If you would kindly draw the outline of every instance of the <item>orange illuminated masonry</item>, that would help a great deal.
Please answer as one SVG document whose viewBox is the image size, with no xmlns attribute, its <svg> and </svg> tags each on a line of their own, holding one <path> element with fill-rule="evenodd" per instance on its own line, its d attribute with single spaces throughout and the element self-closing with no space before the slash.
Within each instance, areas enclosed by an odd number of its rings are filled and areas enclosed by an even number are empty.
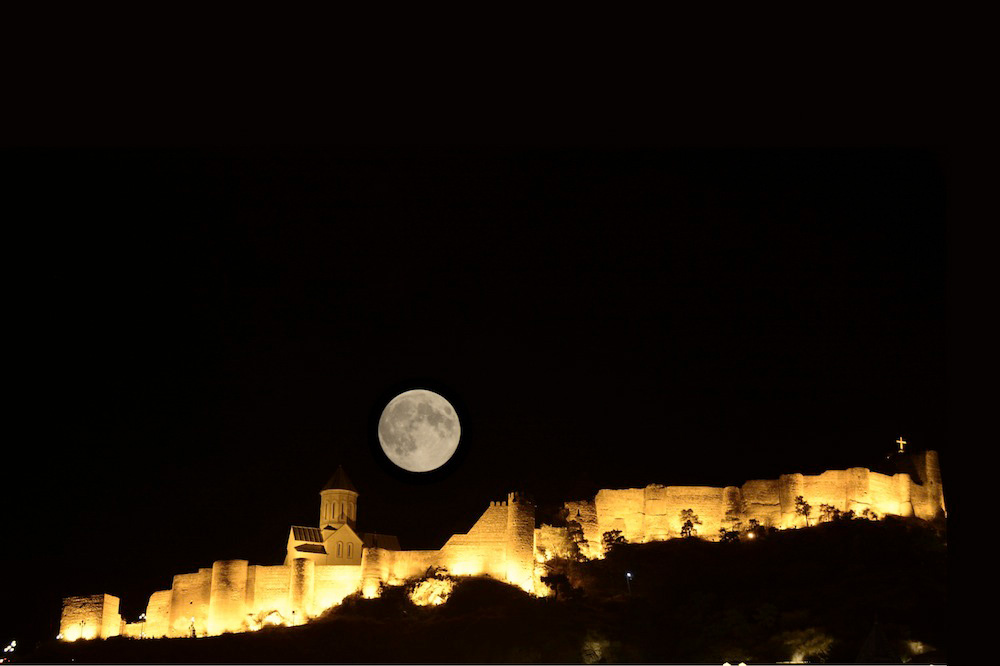
<svg viewBox="0 0 1000 666">
<path fill-rule="evenodd" d="M 617 530 L 630 544 L 678 538 L 685 526 L 681 516 L 697 517 L 696 534 L 715 541 L 723 530 L 740 529 L 752 520 L 765 527 L 787 528 L 807 525 L 801 510 L 803 502 L 813 507 L 816 523 L 821 505 L 870 517 L 911 516 L 931 521 L 946 515 L 938 456 L 936 452 L 903 453 L 903 444 L 893 458 L 898 471 L 889 475 L 862 468 L 827 471 L 819 475 L 787 474 L 772 480 L 750 480 L 739 486 L 718 487 L 649 485 L 643 488 L 601 489 L 593 499 L 564 503 L 568 526 L 535 525 L 535 506 L 514 492 L 503 501 L 492 502 L 467 533 L 453 535 L 438 550 L 402 551 L 396 536 L 355 532 L 359 493 L 341 467 L 320 491 L 320 519 L 317 526 L 290 526 L 284 563 L 275 565 L 251 565 L 247 560 L 221 560 L 195 572 L 175 575 L 170 589 L 152 593 L 141 621 L 125 622 L 119 614 L 119 598 L 106 594 L 64 598 L 59 633 L 61 640 L 95 639 L 121 635 L 139 638 L 204 636 L 257 630 L 267 625 L 300 625 L 341 603 L 346 596 L 359 592 L 366 597 L 378 596 L 382 587 L 424 577 L 430 568 L 456 576 L 487 575 L 542 597 L 550 592 L 541 581 L 546 560 L 578 554 L 590 559 L 604 557 L 604 533 Z M 414 603 L 435 604 L 446 602 L 448 583 L 431 578 L 415 588 Z"/>
</svg>

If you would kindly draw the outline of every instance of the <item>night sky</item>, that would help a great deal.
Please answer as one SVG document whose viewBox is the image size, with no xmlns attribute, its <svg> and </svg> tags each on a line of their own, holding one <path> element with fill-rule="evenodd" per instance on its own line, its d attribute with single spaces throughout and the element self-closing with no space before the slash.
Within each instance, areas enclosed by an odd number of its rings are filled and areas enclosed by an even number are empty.
<svg viewBox="0 0 1000 666">
<path fill-rule="evenodd" d="M 121 597 L 125 618 L 134 622 L 153 591 L 169 588 L 172 577 L 232 557 L 260 564 L 281 564 L 289 525 L 318 522 L 319 490 L 340 463 L 360 490 L 358 530 L 397 534 L 404 549 L 439 548 L 451 533 L 467 531 L 490 502 L 521 488 L 543 505 L 592 497 L 596 489 L 660 484 L 737 485 L 749 479 L 874 464 L 901 434 L 914 449 L 937 449 L 948 484 L 945 333 L 946 179 L 941 154 L 917 149 L 762 150 L 378 149 L 333 150 L 13 150 L 2 155 L 8 203 L 7 329 L 15 329 L 13 412 L 31 427 L 8 435 L 5 451 L 2 642 L 54 637 L 62 596 L 106 592 Z M 458 459 L 426 483 L 391 473 L 376 447 L 374 422 L 397 390 L 432 387 L 454 402 L 462 418 L 463 438 Z"/>
</svg>

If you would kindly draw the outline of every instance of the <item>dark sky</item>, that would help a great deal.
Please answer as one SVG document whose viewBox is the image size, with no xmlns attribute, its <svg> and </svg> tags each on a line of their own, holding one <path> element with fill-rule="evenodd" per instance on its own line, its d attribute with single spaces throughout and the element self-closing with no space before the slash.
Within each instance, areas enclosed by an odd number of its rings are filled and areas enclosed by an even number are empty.
<svg viewBox="0 0 1000 666">
<path fill-rule="evenodd" d="M 61 596 L 107 592 L 122 597 L 126 618 L 134 620 L 153 591 L 169 588 L 171 577 L 228 557 L 280 564 L 289 525 L 318 521 L 318 490 L 341 463 L 359 488 L 359 529 L 397 534 L 405 548 L 437 548 L 454 531 L 467 531 L 488 503 L 519 487 L 544 504 L 589 497 L 600 487 L 638 487 L 649 483 L 726 485 L 793 472 L 871 464 L 902 434 L 914 448 L 936 448 L 948 473 L 945 336 L 946 180 L 940 153 L 913 149 L 761 150 L 192 150 L 31 150 L 3 153 L 7 200 L 8 329 L 15 329 L 13 412 L 28 427 L 8 436 L 5 451 L 2 639 L 55 635 Z M 459 407 L 464 431 L 460 460 L 428 484 L 390 474 L 373 445 L 375 418 L 397 389 L 434 387 Z"/>
</svg>

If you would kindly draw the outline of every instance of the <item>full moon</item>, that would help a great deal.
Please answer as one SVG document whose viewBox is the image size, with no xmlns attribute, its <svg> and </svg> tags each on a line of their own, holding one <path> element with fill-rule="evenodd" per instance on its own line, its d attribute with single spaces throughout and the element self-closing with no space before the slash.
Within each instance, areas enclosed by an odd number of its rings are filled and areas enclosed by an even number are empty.
<svg viewBox="0 0 1000 666">
<path fill-rule="evenodd" d="M 456 451 L 461 433 L 459 419 L 453 407 L 446 399 L 434 392 L 423 389 L 414 389 L 402 393 L 391 400 L 383 410 L 378 425 L 378 435 L 381 446 L 387 457 L 396 465 L 406 470 L 416 472 L 428 472 L 443 466 Z"/>
</svg>

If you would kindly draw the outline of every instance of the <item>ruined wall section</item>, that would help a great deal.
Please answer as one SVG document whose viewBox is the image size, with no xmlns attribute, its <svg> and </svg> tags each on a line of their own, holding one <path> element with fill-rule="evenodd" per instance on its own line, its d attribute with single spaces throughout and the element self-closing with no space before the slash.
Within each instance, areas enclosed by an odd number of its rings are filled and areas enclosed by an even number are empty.
<svg viewBox="0 0 1000 666">
<path fill-rule="evenodd" d="M 778 480 L 752 480 L 743 484 L 740 488 L 740 504 L 742 511 L 740 518 L 745 522 L 754 517 L 761 525 L 770 526 L 777 526 L 781 524 L 782 518 L 782 507 Z"/>
<path fill-rule="evenodd" d="M 603 552 L 602 538 L 604 533 L 615 530 L 620 531 L 626 540 L 630 542 L 637 542 L 642 540 L 644 523 L 643 511 L 644 501 L 644 488 L 635 489 L 601 489 L 595 496 L 594 503 L 597 515 L 597 542 Z"/>
<path fill-rule="evenodd" d="M 887 515 L 914 516 L 929 520 L 946 514 L 938 458 L 935 451 L 926 451 L 912 456 L 918 479 L 912 479 L 909 474 L 886 475 L 861 468 L 830 470 L 817 475 L 787 474 L 771 480 L 751 480 L 738 487 L 666 486 L 652 484 L 644 488 L 599 490 L 593 501 L 572 501 L 564 504 L 569 519 L 580 523 L 586 543 L 580 549 L 588 557 L 603 556 L 603 533 L 618 529 L 631 544 L 680 537 L 681 511 L 690 508 L 702 523 L 695 526 L 696 534 L 709 539 L 718 539 L 720 528 L 731 529 L 740 522 L 744 527 L 752 518 L 764 526 L 782 528 L 805 526 L 806 519 L 796 513 L 796 498 L 800 496 L 811 506 L 809 524 L 819 521 L 822 503 L 843 511 L 852 510 L 859 514 L 869 508 L 880 517 Z"/>
<path fill-rule="evenodd" d="M 152 638 L 165 637 L 169 632 L 171 600 L 172 594 L 171 590 L 156 591 L 151 595 L 147 604 L 145 625 L 142 631 L 144 635 Z"/>
<path fill-rule="evenodd" d="M 914 455 L 914 464 L 917 470 L 920 485 L 911 484 L 911 495 L 913 499 L 913 507 L 915 515 L 926 520 L 932 520 L 947 515 L 938 453 L 934 451 L 924 451 Z"/>
<path fill-rule="evenodd" d="M 106 594 L 97 595 L 77 596 L 64 598 L 60 621 L 60 632 L 65 640 L 72 641 L 82 639 L 87 640 L 110 637 L 119 635 L 121 628 L 121 617 L 119 613 L 119 598 Z"/>
<path fill-rule="evenodd" d="M 601 542 L 601 535 L 596 506 L 594 500 L 567 501 L 563 504 L 567 513 L 567 522 L 580 524 L 583 540 L 580 545 L 581 553 L 586 557 L 591 559 L 600 557 L 602 552 L 598 547 Z"/>
</svg>

